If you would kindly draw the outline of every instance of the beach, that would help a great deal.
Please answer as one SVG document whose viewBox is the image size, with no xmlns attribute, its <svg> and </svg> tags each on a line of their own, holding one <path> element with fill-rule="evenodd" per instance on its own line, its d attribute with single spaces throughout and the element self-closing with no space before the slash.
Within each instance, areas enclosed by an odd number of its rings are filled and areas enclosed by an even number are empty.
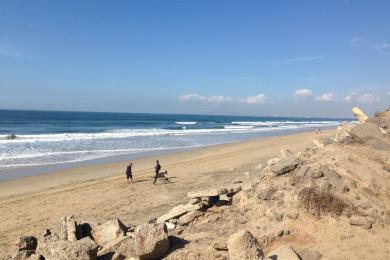
<svg viewBox="0 0 390 260">
<path fill-rule="evenodd" d="M 287 148 L 294 152 L 302 151 L 308 147 L 313 147 L 312 138 L 321 139 L 333 135 L 335 130 L 331 129 L 318 134 L 313 131 L 288 135 L 262 138 L 248 141 L 218 145 L 160 155 L 140 158 L 133 160 L 133 173 L 134 183 L 127 185 L 124 171 L 129 161 L 125 161 L 66 169 L 47 174 L 4 181 L 0 182 L 0 206 L 2 213 L 0 217 L 0 234 L 1 240 L 0 251 L 2 255 L 14 249 L 14 242 L 21 235 L 39 235 L 47 227 L 56 227 L 59 220 L 62 216 L 73 215 L 80 220 L 86 219 L 98 223 L 104 222 L 108 219 L 119 218 L 126 224 L 138 224 L 152 218 L 157 217 L 174 206 L 187 201 L 186 194 L 190 191 L 227 184 L 238 176 L 250 179 L 256 174 L 256 167 L 279 154 L 280 149 Z M 152 185 L 153 167 L 156 159 L 160 159 L 163 169 L 168 170 L 172 183 Z M 52 232 L 58 232 L 55 228 Z"/>
</svg>

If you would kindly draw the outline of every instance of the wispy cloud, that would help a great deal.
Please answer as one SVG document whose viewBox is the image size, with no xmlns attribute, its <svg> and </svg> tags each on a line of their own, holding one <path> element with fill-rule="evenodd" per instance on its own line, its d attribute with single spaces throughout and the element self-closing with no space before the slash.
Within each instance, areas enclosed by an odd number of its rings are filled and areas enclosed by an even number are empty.
<svg viewBox="0 0 390 260">
<path fill-rule="evenodd" d="M 224 96 L 206 96 L 200 95 L 196 93 L 189 93 L 191 94 L 187 94 L 179 96 L 179 101 L 181 102 L 196 101 L 201 102 L 218 103 L 235 102 L 239 103 L 252 104 L 261 104 L 265 103 L 266 99 L 265 95 L 263 94 L 259 94 L 255 96 L 249 96 L 245 98 L 236 98 L 234 99 L 230 97 Z"/>
<path fill-rule="evenodd" d="M 261 104 L 265 103 L 265 101 L 266 99 L 264 94 L 259 94 L 255 96 L 250 96 L 246 98 L 240 99 L 239 100 L 240 103 L 253 104 Z"/>
<path fill-rule="evenodd" d="M 364 39 L 358 38 L 354 38 L 349 41 L 349 42 L 351 46 L 355 48 L 368 47 L 368 48 L 377 52 L 383 55 L 387 55 L 388 54 L 388 50 L 390 50 L 390 43 L 373 43 L 368 41 Z"/>
<path fill-rule="evenodd" d="M 294 92 L 294 96 L 297 98 L 304 98 L 311 97 L 312 95 L 312 90 L 308 89 L 299 89 Z"/>
<path fill-rule="evenodd" d="M 370 93 L 359 93 L 355 92 L 345 97 L 344 100 L 347 102 L 356 102 L 364 104 L 369 104 L 376 103 L 380 101 L 380 98 Z"/>
<path fill-rule="evenodd" d="M 326 56 L 322 55 L 317 55 L 319 56 L 310 56 L 298 57 L 286 59 L 282 60 L 281 63 L 297 63 L 308 62 L 322 59 Z"/>
<path fill-rule="evenodd" d="M 326 93 L 316 98 L 316 100 L 323 102 L 337 101 L 336 100 L 336 99 L 333 93 L 329 92 L 330 93 Z"/>
<path fill-rule="evenodd" d="M 180 102 L 193 101 L 200 101 L 214 103 L 219 103 L 232 101 L 232 98 L 224 96 L 203 96 L 196 93 L 191 93 L 185 95 L 179 96 L 179 100 Z"/>
</svg>

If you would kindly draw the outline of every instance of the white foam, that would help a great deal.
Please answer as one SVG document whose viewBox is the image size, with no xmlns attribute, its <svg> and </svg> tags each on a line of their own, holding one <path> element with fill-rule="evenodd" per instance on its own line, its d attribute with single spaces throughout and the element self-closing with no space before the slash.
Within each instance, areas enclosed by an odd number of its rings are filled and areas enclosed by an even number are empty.
<svg viewBox="0 0 390 260">
<path fill-rule="evenodd" d="M 175 124 L 186 125 L 192 125 L 197 124 L 197 122 L 191 121 L 179 121 L 175 122 Z"/>
</svg>

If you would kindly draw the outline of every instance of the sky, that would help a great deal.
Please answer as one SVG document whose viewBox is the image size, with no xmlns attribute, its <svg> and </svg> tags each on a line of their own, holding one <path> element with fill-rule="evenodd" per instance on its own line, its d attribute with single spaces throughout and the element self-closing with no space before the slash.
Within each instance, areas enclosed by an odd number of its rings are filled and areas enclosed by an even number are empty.
<svg viewBox="0 0 390 260">
<path fill-rule="evenodd" d="M 303 1 L 232 1 L 228 0 L 126 1 L 37 1 L 0 0 L 0 109 L 23 109 L 123 112 L 289 116 L 318 116 L 341 117 L 350 116 L 352 106 L 358 106 L 368 113 L 385 109 L 390 102 L 390 1 L 343 0 Z"/>
</svg>

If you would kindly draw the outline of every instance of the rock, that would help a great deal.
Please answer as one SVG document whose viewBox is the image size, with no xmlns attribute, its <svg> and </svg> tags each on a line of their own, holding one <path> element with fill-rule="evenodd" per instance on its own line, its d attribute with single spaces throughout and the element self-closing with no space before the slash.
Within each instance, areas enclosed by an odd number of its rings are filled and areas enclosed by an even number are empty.
<svg viewBox="0 0 390 260">
<path fill-rule="evenodd" d="M 376 124 L 386 132 L 387 135 L 388 131 L 386 130 L 390 130 L 390 108 L 387 109 L 387 110 L 383 112 L 379 112 L 375 113 L 374 117 L 370 118 L 368 121 Z"/>
<path fill-rule="evenodd" d="M 357 125 L 351 129 L 350 134 L 354 140 L 356 140 L 359 142 L 365 142 L 370 139 L 382 139 L 383 135 L 376 124 L 368 122 L 365 123 Z"/>
<path fill-rule="evenodd" d="M 83 221 L 77 224 L 77 238 L 80 239 L 86 237 L 92 237 L 91 233 L 93 228 L 97 227 L 98 225 L 99 224 L 89 221 Z"/>
<path fill-rule="evenodd" d="M 368 120 L 368 116 L 360 109 L 357 107 L 353 107 L 352 110 L 353 115 L 355 116 L 360 123 L 363 123 L 367 121 Z"/>
<path fill-rule="evenodd" d="M 163 257 L 168 253 L 170 246 L 166 226 L 165 224 L 144 224 L 139 226 L 135 230 L 135 244 L 136 252 L 140 259 L 159 259 Z"/>
<path fill-rule="evenodd" d="M 38 241 L 37 253 L 43 256 L 45 260 L 67 260 L 72 259 L 85 260 L 89 260 L 96 259 L 97 256 L 98 246 L 94 241 L 89 238 L 83 238 L 83 239 L 72 242 L 66 240 L 58 239 L 46 239 Z"/>
<path fill-rule="evenodd" d="M 111 260 L 124 260 L 127 258 L 121 254 L 117 253 L 115 253 L 111 258 Z"/>
<path fill-rule="evenodd" d="M 197 210 L 195 211 L 189 212 L 179 218 L 178 223 L 178 225 L 183 226 L 188 224 L 198 217 L 204 214 L 201 211 Z"/>
<path fill-rule="evenodd" d="M 218 196 L 229 193 L 227 192 L 229 191 L 225 188 L 212 188 L 210 189 L 199 191 L 188 192 L 187 196 L 190 198 L 203 197 Z"/>
<path fill-rule="evenodd" d="M 366 218 L 361 216 L 351 216 L 349 220 L 350 225 L 359 226 L 361 226 L 367 229 L 370 229 L 372 227 L 372 223 Z"/>
<path fill-rule="evenodd" d="M 167 222 L 165 223 L 168 231 L 170 231 L 174 229 L 175 229 L 176 225 L 176 224 L 169 222 Z"/>
<path fill-rule="evenodd" d="M 258 191 L 257 198 L 263 200 L 273 200 L 274 198 L 274 196 L 277 190 L 276 188 L 271 186 L 272 187 L 266 187 Z"/>
<path fill-rule="evenodd" d="M 93 239 L 98 245 L 103 246 L 108 243 L 124 236 L 125 236 L 127 227 L 118 219 L 112 219 L 114 220 L 110 220 L 103 224 L 92 228 L 91 234 Z"/>
<path fill-rule="evenodd" d="M 329 181 L 326 181 L 322 182 L 322 183 L 320 187 L 320 192 L 323 193 L 327 193 L 331 191 L 332 189 L 332 185 Z"/>
<path fill-rule="evenodd" d="M 233 205 L 236 207 L 241 209 L 250 204 L 250 202 L 253 192 L 253 190 L 245 190 L 238 193 L 234 196 L 233 195 L 232 204 Z"/>
<path fill-rule="evenodd" d="M 295 211 L 290 211 L 292 212 L 288 212 L 286 215 L 289 219 L 296 220 L 298 217 L 299 216 L 299 212 Z"/>
<path fill-rule="evenodd" d="M 253 259 L 262 259 L 264 255 L 262 250 L 256 238 L 249 232 L 245 230 L 240 230 L 229 237 L 227 244 L 228 252 L 230 260 L 240 260 L 245 259 L 249 260 Z"/>
<path fill-rule="evenodd" d="M 319 260 L 323 257 L 322 256 L 319 252 L 305 248 L 304 249 L 294 248 L 296 252 L 301 259 L 302 260 Z"/>
<path fill-rule="evenodd" d="M 291 151 L 287 149 L 281 149 L 280 152 L 281 156 L 279 157 L 282 159 L 288 159 L 293 160 L 294 158 L 294 157 Z"/>
<path fill-rule="evenodd" d="M 267 259 L 276 260 L 300 260 L 300 259 L 291 246 L 287 245 L 282 245 L 284 246 L 279 247 L 271 252 L 267 255 Z"/>
<path fill-rule="evenodd" d="M 266 162 L 267 166 L 270 166 L 275 164 L 281 159 L 277 158 L 272 158 L 270 159 Z"/>
<path fill-rule="evenodd" d="M 20 237 L 16 242 L 16 245 L 18 249 L 18 251 L 35 250 L 36 250 L 37 244 L 37 238 L 33 236 L 22 236 L 24 237 Z"/>
<path fill-rule="evenodd" d="M 195 197 L 197 198 L 192 198 L 189 200 L 189 204 L 195 205 L 196 204 L 202 201 L 201 200 L 199 197 Z"/>
<path fill-rule="evenodd" d="M 193 211 L 195 211 L 200 209 L 203 207 L 203 203 L 200 203 L 196 204 L 184 204 L 179 205 L 172 209 L 167 213 L 159 217 L 156 222 L 159 223 L 163 223 L 173 218 L 177 218 L 183 215 L 188 212 Z"/>
<path fill-rule="evenodd" d="M 337 143 L 344 143 L 348 141 L 351 137 L 351 133 L 350 135 L 351 129 L 357 124 L 351 123 L 345 123 L 337 127 L 336 136 L 335 134 L 334 141 Z"/>
<path fill-rule="evenodd" d="M 299 163 L 299 160 L 295 158 L 295 159 L 282 158 L 277 162 L 274 164 L 270 166 L 270 170 L 276 175 L 274 176 L 278 176 L 286 174 L 294 170 L 298 167 Z"/>
<path fill-rule="evenodd" d="M 65 216 L 60 219 L 60 238 L 66 240 L 70 241 L 72 242 L 77 240 L 77 236 L 76 227 L 77 226 L 74 216 Z"/>
<path fill-rule="evenodd" d="M 99 251 L 97 255 L 100 256 L 108 255 L 113 253 L 117 253 L 123 256 L 127 257 L 131 257 L 136 256 L 135 243 L 135 239 L 129 236 L 126 236 L 110 242 L 108 243 L 100 250 Z"/>
<path fill-rule="evenodd" d="M 237 193 L 241 191 L 242 189 L 243 188 L 239 185 L 234 185 L 236 186 L 230 186 L 226 188 L 227 192 L 226 195 L 231 196 L 232 196 Z M 221 194 L 223 195 L 219 195 L 222 196 L 226 194 Z"/>
</svg>

